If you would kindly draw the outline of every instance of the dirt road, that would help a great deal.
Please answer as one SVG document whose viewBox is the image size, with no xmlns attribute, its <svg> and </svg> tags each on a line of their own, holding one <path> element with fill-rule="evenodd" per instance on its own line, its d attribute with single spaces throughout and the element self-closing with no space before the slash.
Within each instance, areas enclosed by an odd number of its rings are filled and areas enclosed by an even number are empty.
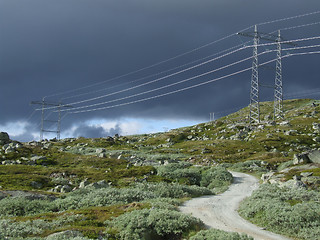
<svg viewBox="0 0 320 240">
<path fill-rule="evenodd" d="M 222 194 L 211 196 L 199 197 L 186 202 L 183 206 L 180 207 L 180 211 L 184 213 L 190 213 L 195 217 L 200 218 L 205 223 L 208 228 L 215 228 L 227 231 L 245 233 L 253 237 L 257 240 L 288 240 L 288 238 L 266 231 L 246 221 L 238 215 L 237 211 L 239 204 L 245 197 L 250 196 L 253 191 L 258 188 L 258 180 L 252 176 L 241 173 L 232 172 L 234 178 L 234 182 L 227 191 Z"/>
</svg>

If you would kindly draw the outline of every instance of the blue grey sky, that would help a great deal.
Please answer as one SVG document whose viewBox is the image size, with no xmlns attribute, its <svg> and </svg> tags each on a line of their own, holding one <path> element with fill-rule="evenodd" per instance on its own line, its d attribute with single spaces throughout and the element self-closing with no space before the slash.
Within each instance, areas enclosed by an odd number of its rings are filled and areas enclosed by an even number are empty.
<svg viewBox="0 0 320 240">
<path fill-rule="evenodd" d="M 233 34 L 241 30 L 257 24 L 313 12 L 320 11 L 320 2 L 316 0 L 303 1 L 299 0 L 227 0 L 46 0 L 0 0 L 0 131 L 7 131 L 14 139 L 25 141 L 38 138 L 39 133 L 40 111 L 34 111 L 38 106 L 30 105 L 30 101 L 40 101 L 44 96 L 48 102 L 62 102 L 83 110 L 89 110 L 94 108 L 84 108 L 85 105 L 94 105 L 99 108 L 117 106 L 96 111 L 68 114 L 62 120 L 62 137 L 84 136 L 89 137 L 100 137 L 116 133 L 127 134 L 161 131 L 172 128 L 209 120 L 209 112 L 215 112 L 218 117 L 248 105 L 250 86 L 250 71 L 201 86 L 169 95 L 164 94 L 217 78 L 251 66 L 249 62 L 179 84 L 173 84 L 251 56 L 252 49 L 248 49 L 171 77 L 166 76 L 209 59 L 217 53 L 250 40 Z M 318 98 L 319 80 L 319 54 L 287 58 L 283 60 L 283 71 L 284 91 L 292 97 L 303 97 Z M 267 24 L 258 25 L 258 30 L 267 33 L 282 29 L 304 25 L 308 26 L 281 31 L 284 37 L 289 40 L 320 35 L 320 13 Z M 274 80 L 274 71 L 260 70 L 260 80 L 266 84 L 272 84 Z M 272 100 L 272 91 L 264 88 L 261 92 L 261 100 Z M 47 109 L 46 114 L 48 120 L 57 119 L 57 113 Z M 299 46 L 318 44 L 319 40 L 301 42 Z M 275 56 L 260 57 L 262 62 Z M 268 47 L 260 47 L 258 51 L 265 51 Z M 223 41 L 213 42 L 230 35 Z M 137 102 L 133 104 L 123 105 L 129 102 Z M 50 125 L 45 128 L 56 128 Z M 252 27 L 245 31 L 253 31 Z M 164 96 L 155 98 L 158 94 Z"/>
</svg>

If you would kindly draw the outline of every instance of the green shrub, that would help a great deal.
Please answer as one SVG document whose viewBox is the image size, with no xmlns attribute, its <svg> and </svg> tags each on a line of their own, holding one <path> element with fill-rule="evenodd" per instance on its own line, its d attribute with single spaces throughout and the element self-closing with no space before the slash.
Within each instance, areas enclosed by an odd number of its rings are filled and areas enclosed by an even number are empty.
<svg viewBox="0 0 320 240">
<path fill-rule="evenodd" d="M 319 233 L 320 223 L 320 192 L 310 191 L 302 189 L 298 189 L 280 188 L 276 185 L 264 184 L 248 198 L 241 203 L 239 211 L 241 215 L 257 224 L 261 225 L 272 231 L 280 233 L 285 233 L 290 236 L 296 237 L 302 239 L 318 239 L 313 237 Z"/>
<path fill-rule="evenodd" d="M 235 163 L 231 168 L 232 170 L 242 172 L 265 172 L 269 171 L 265 167 L 261 165 L 261 161 L 259 160 L 250 160 L 248 161 Z"/>
<path fill-rule="evenodd" d="M 63 199 L 58 199 L 55 201 L 53 203 L 56 209 L 60 211 L 62 210 L 84 208 L 94 206 L 105 206 L 117 204 L 125 204 L 133 202 L 137 202 L 156 197 L 154 193 L 143 189 L 131 188 L 122 188 L 124 189 L 113 188 L 108 188 L 96 189 L 92 188 L 80 189 L 69 194 Z"/>
<path fill-rule="evenodd" d="M 202 223 L 197 219 L 191 216 L 185 215 L 179 212 L 165 209 L 152 209 L 135 210 L 129 213 L 126 213 L 116 218 L 111 221 L 106 222 L 109 228 L 114 228 L 117 232 L 116 237 L 120 239 L 127 240 L 159 239 L 175 239 L 179 236 L 185 231 L 191 228 L 196 225 L 201 225 Z"/>
<path fill-rule="evenodd" d="M 30 200 L 23 197 L 8 197 L 1 200 L 0 201 L 0 215 L 3 216 L 22 216 L 31 214 L 35 214 L 43 212 L 51 211 L 51 202 L 48 200 Z"/>
<path fill-rule="evenodd" d="M 29 235 L 37 235 L 42 233 L 46 230 L 51 229 L 55 229 L 63 227 L 67 224 L 75 221 L 82 216 L 76 215 L 64 215 L 53 221 L 49 221 L 41 220 L 39 219 L 30 221 L 30 220 L 23 222 L 15 222 L 11 220 L 7 219 L 1 219 L 0 222 L 0 236 L 3 236 L 16 239 L 20 237 L 25 237 Z"/>
<path fill-rule="evenodd" d="M 191 168 L 189 167 L 193 165 L 192 164 L 186 162 L 182 162 L 178 163 L 173 163 L 163 166 L 157 167 L 158 175 L 166 178 L 171 179 L 177 182 L 190 185 L 200 185 L 201 176 L 200 169 L 196 168 Z"/>
<path fill-rule="evenodd" d="M 233 181 L 233 177 L 231 173 L 226 170 L 225 168 L 219 167 L 213 167 L 209 169 L 202 174 L 202 178 L 200 184 L 203 187 L 207 187 L 211 189 L 214 188 L 221 187 L 225 185 L 229 185 Z"/>
<path fill-rule="evenodd" d="M 196 197 L 204 195 L 209 195 L 214 194 L 213 192 L 206 188 L 197 186 L 195 185 L 190 186 L 178 184 L 176 183 L 168 183 L 163 182 L 159 183 L 140 183 L 136 185 L 136 189 L 140 190 L 144 189 L 145 191 L 152 192 L 156 197 L 161 198 L 175 198 L 192 197 Z"/>
<path fill-rule="evenodd" d="M 253 238 L 248 236 L 244 234 L 243 235 L 236 233 L 226 232 L 221 230 L 215 229 L 212 229 L 208 230 L 203 230 L 197 233 L 197 234 L 190 238 L 190 240 L 232 240 L 253 240 Z"/>
</svg>

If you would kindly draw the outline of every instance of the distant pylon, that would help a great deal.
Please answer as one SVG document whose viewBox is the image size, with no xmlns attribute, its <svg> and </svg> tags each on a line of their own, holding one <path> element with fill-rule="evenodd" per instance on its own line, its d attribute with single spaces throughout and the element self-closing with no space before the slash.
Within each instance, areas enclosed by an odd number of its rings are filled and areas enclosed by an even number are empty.
<svg viewBox="0 0 320 240">
<path fill-rule="evenodd" d="M 40 141 L 43 140 L 44 133 L 47 132 L 52 133 L 56 133 L 57 135 L 56 139 L 59 140 L 60 140 L 61 128 L 61 119 L 62 121 L 61 115 L 61 111 L 62 107 L 66 108 L 70 108 L 73 106 L 62 104 L 61 102 L 57 103 L 49 103 L 45 100 L 45 96 L 42 100 L 43 101 L 32 101 L 31 104 L 34 104 L 41 105 L 41 109 L 35 109 L 37 110 L 41 110 L 41 114 L 40 133 Z M 47 106 L 58 108 L 58 119 L 56 120 L 46 120 L 44 114 Z M 56 130 L 46 129 L 45 128 L 45 122 L 49 122 L 54 124 L 55 125 L 56 123 L 57 128 Z"/>
<path fill-rule="evenodd" d="M 282 60 L 281 51 L 281 34 L 279 29 L 278 33 L 277 46 L 277 50 L 276 69 L 275 81 L 274 98 L 274 120 L 276 120 L 278 118 L 283 118 L 283 94 L 282 75 L 282 65 L 281 58 Z"/>
<path fill-rule="evenodd" d="M 251 82 L 250 99 L 250 103 L 249 124 L 253 123 L 260 122 L 260 113 L 259 92 L 259 86 L 258 57 L 258 51 L 259 37 L 257 29 L 257 25 L 255 25 L 253 43 L 253 54 L 252 71 Z"/>
</svg>

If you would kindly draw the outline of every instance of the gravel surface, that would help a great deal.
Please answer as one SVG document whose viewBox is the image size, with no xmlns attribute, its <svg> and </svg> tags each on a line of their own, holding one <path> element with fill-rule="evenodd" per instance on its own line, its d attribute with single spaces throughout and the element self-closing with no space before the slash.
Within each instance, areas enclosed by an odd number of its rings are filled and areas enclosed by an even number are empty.
<svg viewBox="0 0 320 240">
<path fill-rule="evenodd" d="M 205 223 L 208 228 L 214 228 L 232 232 L 245 233 L 253 237 L 257 240 L 288 240 L 288 238 L 266 231 L 247 221 L 240 217 L 237 211 L 240 202 L 245 198 L 251 195 L 254 190 L 258 188 L 258 180 L 254 177 L 243 173 L 231 172 L 234 178 L 234 182 L 227 191 L 221 194 L 213 196 L 207 196 L 196 198 L 186 202 L 183 206 L 180 207 L 180 211 L 184 213 L 191 214 L 195 217 L 200 218 Z"/>
</svg>

